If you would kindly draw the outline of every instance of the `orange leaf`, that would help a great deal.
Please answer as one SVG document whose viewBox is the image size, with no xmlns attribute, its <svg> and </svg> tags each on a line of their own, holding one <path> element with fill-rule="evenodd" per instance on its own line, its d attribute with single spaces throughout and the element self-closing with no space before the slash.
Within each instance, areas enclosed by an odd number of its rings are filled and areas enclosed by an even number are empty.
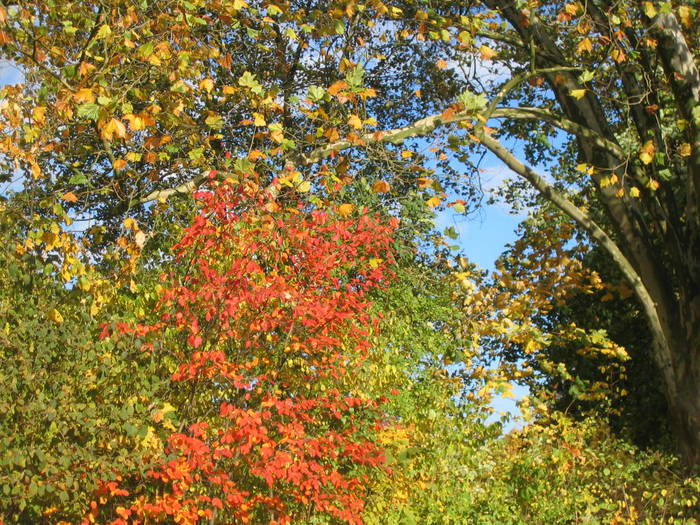
<svg viewBox="0 0 700 525">
<path fill-rule="evenodd" d="M 266 158 L 266 154 L 256 149 L 257 150 L 253 150 L 248 153 L 248 158 L 251 160 L 255 161 L 261 158 Z"/>
<path fill-rule="evenodd" d="M 88 62 L 82 62 L 80 63 L 79 68 L 79 73 L 80 77 L 88 75 L 92 70 L 96 69 L 96 66 Z"/>
<path fill-rule="evenodd" d="M 78 201 L 78 197 L 72 192 L 67 192 L 61 197 L 64 201 L 68 202 L 73 203 Z"/>
<path fill-rule="evenodd" d="M 373 185 L 373 191 L 376 193 L 386 193 L 390 191 L 390 186 L 387 182 L 382 180 L 377 180 Z"/>
<path fill-rule="evenodd" d="M 334 142 L 338 140 L 339 140 L 340 136 L 336 128 L 330 128 L 324 134 L 329 141 Z"/>
<path fill-rule="evenodd" d="M 328 93 L 333 96 L 337 95 L 339 92 L 347 88 L 348 86 L 347 82 L 343 80 L 339 80 L 332 84 L 327 90 Z"/>
<path fill-rule="evenodd" d="M 83 102 L 90 103 L 94 102 L 95 98 L 93 91 L 89 88 L 82 88 L 73 94 L 73 97 L 76 102 L 81 103 Z"/>
<path fill-rule="evenodd" d="M 433 182 L 433 180 L 429 178 L 423 177 L 421 177 L 417 179 L 419 189 L 424 189 L 432 186 Z"/>
</svg>

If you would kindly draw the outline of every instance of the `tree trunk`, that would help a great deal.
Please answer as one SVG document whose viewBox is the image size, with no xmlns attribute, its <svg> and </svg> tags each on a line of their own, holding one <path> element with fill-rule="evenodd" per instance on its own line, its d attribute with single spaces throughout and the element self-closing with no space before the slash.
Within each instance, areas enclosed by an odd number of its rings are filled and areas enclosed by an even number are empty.
<svg viewBox="0 0 700 525">
<path fill-rule="evenodd" d="M 680 298 L 682 304 L 680 313 L 682 332 L 675 335 L 670 341 L 672 345 L 670 349 L 673 359 L 676 384 L 675 389 L 675 399 L 668 400 L 669 412 L 669 418 L 678 444 L 679 452 L 687 465 L 696 467 L 700 466 L 700 295 L 694 294 L 686 289 Z"/>
<path fill-rule="evenodd" d="M 678 446 L 678 450 L 684 463 L 691 468 L 700 466 L 700 382 L 697 378 L 698 374 L 689 370 L 686 374 L 679 374 L 675 388 L 678 394 L 672 400 L 667 398 L 670 424 Z M 677 349 L 681 352 L 686 349 Z"/>
<path fill-rule="evenodd" d="M 696 295 L 690 301 L 686 295 L 681 295 L 678 300 L 681 304 L 678 313 L 669 315 L 657 301 L 655 310 L 660 323 L 656 325 L 662 330 L 652 330 L 654 349 L 653 355 L 660 372 L 668 408 L 668 419 L 679 453 L 684 464 L 690 468 L 700 467 L 700 296 Z M 665 355 L 670 356 L 670 360 L 663 360 Z"/>
</svg>

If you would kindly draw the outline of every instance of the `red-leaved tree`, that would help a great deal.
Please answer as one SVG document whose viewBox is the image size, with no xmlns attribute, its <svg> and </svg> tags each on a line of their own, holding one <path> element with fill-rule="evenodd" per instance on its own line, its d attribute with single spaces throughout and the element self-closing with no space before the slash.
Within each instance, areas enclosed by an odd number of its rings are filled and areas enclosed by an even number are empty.
<svg viewBox="0 0 700 525">
<path fill-rule="evenodd" d="M 178 271 L 162 278 L 168 283 L 159 305 L 159 323 L 130 329 L 150 341 L 145 347 L 173 361 L 179 428 L 168 437 L 164 459 L 140 481 L 105 484 L 101 500 L 96 500 L 87 517 L 117 524 L 162 522 L 189 523 L 307 523 L 316 514 L 335 522 L 360 523 L 370 472 L 384 464 L 384 454 L 373 438 L 383 425 L 380 400 L 367 398 L 342 386 L 344 377 L 360 364 L 369 347 L 369 337 L 377 324 L 370 314 L 366 292 L 391 280 L 391 238 L 398 221 L 365 214 L 352 219 L 330 211 L 282 208 L 268 192 L 250 183 L 213 183 L 196 196 L 204 205 L 174 250 Z"/>
</svg>

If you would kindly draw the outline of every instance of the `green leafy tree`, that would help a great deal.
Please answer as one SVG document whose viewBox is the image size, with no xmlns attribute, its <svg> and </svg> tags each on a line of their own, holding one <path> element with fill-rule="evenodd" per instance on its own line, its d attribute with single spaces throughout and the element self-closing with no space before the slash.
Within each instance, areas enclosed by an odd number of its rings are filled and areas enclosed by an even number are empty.
<svg viewBox="0 0 700 525">
<path fill-rule="evenodd" d="M 3 285 L 0 295 L 0 355 L 4 363 L 0 379 L 0 395 L 2 446 L 0 473 L 0 518 L 7 523 L 55 523 L 64 520 L 78 521 L 85 513 L 96 491 L 117 479 L 120 471 L 144 472 L 162 453 L 161 436 L 167 432 L 162 423 L 150 418 L 164 407 L 158 401 L 167 387 L 168 370 L 163 363 L 144 353 L 135 339 L 99 340 L 104 322 L 116 322 L 121 309 L 100 299 L 100 283 L 81 274 L 83 286 L 90 282 L 94 287 L 95 296 L 89 295 L 78 286 L 66 287 L 60 272 L 73 250 L 73 243 L 55 232 L 57 227 L 48 222 L 27 220 L 17 209 L 2 202 L 0 268 Z M 149 300 L 142 296 L 138 298 L 121 297 L 122 305 L 135 312 L 143 311 Z M 101 307 L 99 313 L 91 314 L 97 304 Z"/>
</svg>

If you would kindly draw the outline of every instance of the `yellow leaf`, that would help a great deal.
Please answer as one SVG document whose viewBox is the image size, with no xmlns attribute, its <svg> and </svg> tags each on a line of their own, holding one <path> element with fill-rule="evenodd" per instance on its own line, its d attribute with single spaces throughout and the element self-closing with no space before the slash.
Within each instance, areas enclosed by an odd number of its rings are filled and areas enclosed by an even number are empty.
<svg viewBox="0 0 700 525">
<path fill-rule="evenodd" d="M 62 197 L 63 200 L 67 202 L 73 203 L 78 201 L 78 197 L 72 192 L 66 192 Z"/>
<path fill-rule="evenodd" d="M 383 259 L 379 258 L 372 258 L 369 260 L 369 264 L 370 268 L 375 269 L 382 263 L 383 263 Z"/>
<path fill-rule="evenodd" d="M 479 49 L 481 56 L 481 58 L 485 60 L 489 60 L 493 58 L 493 57 L 498 53 L 489 47 L 490 46 L 485 45 L 481 45 Z"/>
<path fill-rule="evenodd" d="M 259 127 L 263 127 L 266 126 L 266 121 L 263 115 L 259 113 L 255 112 L 251 115 L 253 115 L 254 121 L 254 125 Z"/>
<path fill-rule="evenodd" d="M 577 52 L 580 54 L 587 52 L 588 53 L 592 52 L 592 44 L 591 40 L 587 37 L 580 42 L 579 43 L 577 47 Z"/>
<path fill-rule="evenodd" d="M 112 32 L 110 26 L 107 24 L 102 24 L 95 35 L 95 39 L 100 39 L 108 37 Z"/>
<path fill-rule="evenodd" d="M 387 182 L 382 180 L 377 180 L 373 185 L 373 191 L 376 193 L 386 193 L 390 191 L 390 186 Z"/>
<path fill-rule="evenodd" d="M 282 143 L 284 140 L 284 133 L 280 130 L 272 130 L 270 134 L 270 136 L 274 141 L 278 143 Z"/>
<path fill-rule="evenodd" d="M 113 140 L 114 136 L 121 138 L 126 138 L 126 127 L 123 122 L 113 117 L 101 130 L 101 137 L 109 141 Z"/>
<path fill-rule="evenodd" d="M 565 12 L 569 14 L 574 16 L 578 13 L 580 4 L 577 2 L 578 3 L 574 3 L 566 4 L 564 8 Z"/>
<path fill-rule="evenodd" d="M 127 114 L 122 117 L 129 122 L 130 128 L 134 131 L 145 129 L 145 122 L 143 118 L 139 116 L 132 114 Z"/>
<path fill-rule="evenodd" d="M 45 244 L 45 248 L 47 251 L 51 250 L 56 247 L 60 240 L 60 237 L 55 233 L 48 232 L 44 232 L 41 237 L 41 239 Z"/>
<path fill-rule="evenodd" d="M 137 230 L 138 226 L 134 218 L 129 217 L 123 220 L 123 226 L 127 229 Z"/>
<path fill-rule="evenodd" d="M 349 203 L 345 203 L 338 206 L 338 214 L 342 216 L 342 217 L 346 217 L 350 215 L 353 211 L 354 209 L 354 205 Z"/>
<path fill-rule="evenodd" d="M 440 205 L 440 199 L 436 196 L 432 197 L 426 201 L 426 203 L 429 207 L 434 208 Z"/>
<path fill-rule="evenodd" d="M 678 151 L 681 156 L 686 157 L 691 155 L 691 145 L 688 143 L 685 143 L 681 144 Z"/>
<path fill-rule="evenodd" d="M 500 394 L 504 398 L 513 398 L 515 397 L 512 391 L 512 385 L 508 383 L 504 386 L 504 391 Z"/>
<path fill-rule="evenodd" d="M 358 115 L 354 114 L 351 114 L 348 120 L 348 124 L 357 130 L 361 129 L 363 125 L 361 120 Z"/>
<path fill-rule="evenodd" d="M 152 54 L 147 57 L 147 62 L 152 65 L 157 67 L 162 65 L 162 62 L 160 58 L 156 54 Z"/>
<path fill-rule="evenodd" d="M 91 103 L 95 101 L 95 97 L 92 89 L 88 88 L 83 88 L 74 93 L 73 97 L 76 102 L 81 103 L 85 102 L 86 103 Z"/>
<path fill-rule="evenodd" d="M 295 189 L 299 192 L 305 193 L 309 191 L 310 191 L 311 187 L 310 182 L 308 181 L 302 181 Z"/>
<path fill-rule="evenodd" d="M 525 345 L 524 349 L 526 354 L 531 354 L 541 349 L 542 345 L 537 341 L 533 339 L 528 339 Z"/>
<path fill-rule="evenodd" d="M 439 59 L 436 64 L 437 68 L 443 70 L 447 68 L 448 67 L 448 63 L 443 59 Z"/>
<path fill-rule="evenodd" d="M 578 100 L 582 98 L 585 94 L 586 93 L 586 89 L 577 89 L 573 90 L 570 90 L 569 94 Z"/>
<path fill-rule="evenodd" d="M 142 156 L 142 154 L 137 152 L 128 152 L 126 155 L 126 159 L 131 162 L 137 162 L 141 160 Z"/>
<path fill-rule="evenodd" d="M 60 324 L 64 322 L 64 320 L 61 314 L 58 310 L 54 308 L 48 312 L 47 317 L 52 321 L 58 324 Z"/>
<path fill-rule="evenodd" d="M 127 166 L 127 162 L 123 159 L 117 159 L 113 164 L 114 171 L 115 170 L 122 170 Z"/>
<path fill-rule="evenodd" d="M 30 162 L 31 166 L 32 176 L 36 179 L 41 177 L 42 173 L 40 166 L 36 163 L 36 162 L 32 161 Z"/>
<path fill-rule="evenodd" d="M 233 0 L 232 8 L 235 10 L 239 10 L 244 8 L 248 6 L 248 5 L 247 1 L 243 0 Z"/>
<path fill-rule="evenodd" d="M 655 7 L 653 3 L 649 1 L 645 1 L 643 5 L 644 11 L 647 17 L 652 18 L 656 16 L 657 12 Z"/>
<path fill-rule="evenodd" d="M 642 146 L 639 158 L 644 164 L 648 164 L 652 162 L 655 151 L 655 145 L 653 140 L 649 140 Z"/>
<path fill-rule="evenodd" d="M 639 197 L 640 193 L 639 189 L 636 187 L 632 187 L 629 192 L 631 197 L 635 197 L 635 198 Z"/>
<path fill-rule="evenodd" d="M 212 78 L 207 78 L 203 80 L 202 80 L 199 85 L 200 89 L 203 89 L 208 92 L 211 92 L 214 86 L 214 82 Z"/>
<path fill-rule="evenodd" d="M 651 190 L 655 190 L 658 189 L 659 185 L 658 181 L 654 180 L 655 179 L 650 179 L 647 183 L 647 187 L 651 189 Z"/>
<path fill-rule="evenodd" d="M 407 159 L 411 158 L 414 154 L 414 152 L 409 150 L 405 150 L 401 152 L 401 157 L 405 159 Z"/>
<path fill-rule="evenodd" d="M 45 120 L 46 107 L 44 106 L 38 106 L 33 108 L 32 115 L 33 120 L 38 124 L 43 124 Z"/>
</svg>

